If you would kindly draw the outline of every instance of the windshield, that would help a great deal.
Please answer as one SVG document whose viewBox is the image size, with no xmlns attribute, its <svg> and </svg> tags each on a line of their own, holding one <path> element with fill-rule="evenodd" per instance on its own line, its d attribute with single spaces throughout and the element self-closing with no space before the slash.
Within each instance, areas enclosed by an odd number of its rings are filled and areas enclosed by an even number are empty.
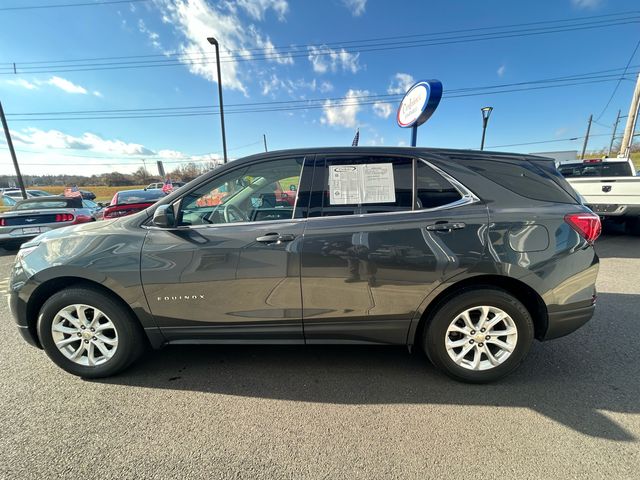
<svg viewBox="0 0 640 480">
<path fill-rule="evenodd" d="M 603 162 L 601 163 L 577 163 L 561 165 L 558 170 L 565 177 L 581 177 L 594 176 L 601 177 L 631 176 L 631 171 L 628 162 Z"/>
<path fill-rule="evenodd" d="M 144 190 L 122 191 L 117 194 L 117 204 L 152 203 L 165 196 L 164 192 L 159 189 L 154 189 L 152 190 Z"/>
</svg>

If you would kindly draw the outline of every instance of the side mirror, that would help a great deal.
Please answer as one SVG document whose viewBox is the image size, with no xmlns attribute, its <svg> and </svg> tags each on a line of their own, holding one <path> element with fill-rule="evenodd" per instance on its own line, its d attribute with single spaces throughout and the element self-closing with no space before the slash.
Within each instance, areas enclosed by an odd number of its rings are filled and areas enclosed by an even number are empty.
<svg viewBox="0 0 640 480">
<path fill-rule="evenodd" d="M 160 205 L 155 211 L 153 217 L 153 224 L 158 227 L 164 228 L 175 227 L 175 218 L 172 205 Z"/>
</svg>

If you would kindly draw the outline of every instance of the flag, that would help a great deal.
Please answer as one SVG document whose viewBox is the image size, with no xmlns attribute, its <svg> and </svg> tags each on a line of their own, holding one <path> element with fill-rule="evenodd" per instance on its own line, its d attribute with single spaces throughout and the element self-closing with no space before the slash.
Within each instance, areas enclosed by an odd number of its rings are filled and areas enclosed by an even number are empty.
<svg viewBox="0 0 640 480">
<path fill-rule="evenodd" d="M 167 177 L 163 185 L 162 189 L 163 193 L 168 194 L 172 192 L 173 190 L 173 186 L 170 177 Z"/>
<path fill-rule="evenodd" d="M 352 146 L 358 146 L 359 140 L 359 128 L 358 128 L 354 137 L 352 144 Z"/>
<path fill-rule="evenodd" d="M 78 198 L 82 198 L 82 194 L 79 190 L 76 184 L 71 187 L 66 187 L 64 190 L 64 195 L 65 197 Z"/>
</svg>

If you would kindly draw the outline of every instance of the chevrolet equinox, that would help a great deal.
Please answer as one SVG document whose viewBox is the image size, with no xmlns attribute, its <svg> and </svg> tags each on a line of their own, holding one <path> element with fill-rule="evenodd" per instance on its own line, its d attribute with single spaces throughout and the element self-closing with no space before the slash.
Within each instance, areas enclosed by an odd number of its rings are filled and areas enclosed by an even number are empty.
<svg viewBox="0 0 640 480">
<path fill-rule="evenodd" d="M 85 378 L 105 377 L 124 370 L 149 346 L 196 343 L 333 344 L 381 344 L 420 347 L 435 366 L 458 380 L 479 383 L 501 378 L 521 364 L 534 339 L 547 340 L 569 334 L 593 317 L 598 260 L 592 244 L 600 233 L 600 222 L 557 171 L 551 159 L 517 154 L 418 148 L 370 148 L 350 147 L 289 150 L 265 153 L 234 161 L 203 175 L 143 211 L 129 217 L 52 230 L 24 244 L 16 256 L 9 280 L 9 306 L 25 341 L 42 349 L 61 369 Z"/>
</svg>

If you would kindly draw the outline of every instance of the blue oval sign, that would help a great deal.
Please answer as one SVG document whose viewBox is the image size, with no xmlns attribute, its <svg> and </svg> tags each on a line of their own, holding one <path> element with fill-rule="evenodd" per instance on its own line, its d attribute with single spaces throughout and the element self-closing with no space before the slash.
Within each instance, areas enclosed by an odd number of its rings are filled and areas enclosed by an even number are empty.
<svg viewBox="0 0 640 480">
<path fill-rule="evenodd" d="M 416 83 L 406 93 L 401 102 L 397 112 L 397 122 L 400 127 L 405 128 L 421 125 L 431 117 L 440 102 L 443 91 L 443 87 L 441 82 L 437 80 L 424 80 Z"/>
</svg>

